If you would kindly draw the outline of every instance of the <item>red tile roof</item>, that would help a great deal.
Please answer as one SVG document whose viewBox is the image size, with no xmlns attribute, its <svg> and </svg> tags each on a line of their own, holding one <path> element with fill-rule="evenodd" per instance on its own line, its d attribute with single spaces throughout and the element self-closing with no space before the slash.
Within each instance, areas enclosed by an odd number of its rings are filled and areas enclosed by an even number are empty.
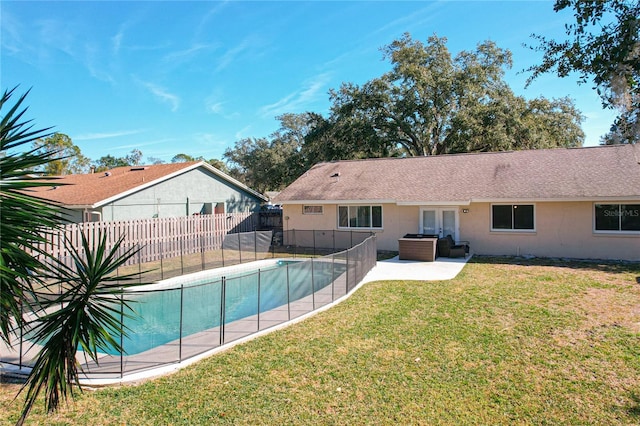
<svg viewBox="0 0 640 426">
<path fill-rule="evenodd" d="M 340 201 L 394 202 L 399 204 L 440 203 L 460 204 L 475 201 L 514 200 L 549 200 L 640 199 L 640 145 L 619 145 L 582 148 L 533 150 L 508 152 L 479 153 L 403 158 L 390 158 L 318 163 L 278 195 L 273 202 L 282 203 Z"/>
<path fill-rule="evenodd" d="M 202 162 L 190 162 L 165 164 L 145 166 L 130 166 L 114 168 L 106 172 L 87 174 L 79 174 L 62 176 L 57 178 L 60 184 L 54 189 L 50 187 L 41 187 L 30 190 L 38 197 L 63 204 L 68 207 L 81 206 L 91 206 L 96 207 L 114 198 L 119 198 L 131 192 L 135 192 L 153 184 L 160 182 L 174 176 L 202 166 L 215 171 L 221 176 L 236 185 L 250 192 L 254 192 L 239 182 Z"/>
</svg>

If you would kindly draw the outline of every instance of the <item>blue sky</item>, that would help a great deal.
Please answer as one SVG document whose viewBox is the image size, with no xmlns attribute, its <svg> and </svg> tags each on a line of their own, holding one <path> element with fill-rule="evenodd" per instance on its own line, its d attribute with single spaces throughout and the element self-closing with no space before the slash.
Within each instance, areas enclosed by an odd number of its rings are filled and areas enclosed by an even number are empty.
<svg viewBox="0 0 640 426">
<path fill-rule="evenodd" d="M 505 78 L 515 92 L 530 99 L 539 96 L 550 98 L 570 96 L 586 117 L 583 127 L 587 135 L 586 146 L 596 145 L 613 120 L 614 112 L 602 109 L 599 99 L 589 83 L 579 86 L 576 79 L 559 79 L 552 75 L 541 77 L 525 90 L 524 83 L 529 74 L 520 71 L 540 61 L 540 55 L 522 46 L 534 32 L 558 39 L 564 37 L 564 24 L 572 20 L 571 12 L 554 13 L 552 1 L 372 1 L 256 1 L 196 1 L 192 2 L 134 1 L 5 1 L 0 2 L 1 24 L 0 76 L 3 90 L 19 85 L 20 94 L 30 88 L 28 117 L 34 120 L 36 127 L 54 126 L 53 130 L 69 135 L 85 156 L 95 160 L 104 155 L 124 156 L 133 149 L 141 149 L 144 159 L 152 157 L 168 162 L 177 153 L 221 159 L 223 152 L 244 137 L 266 137 L 279 127 L 275 117 L 284 113 L 318 112 L 326 115 L 330 105 L 328 91 L 344 82 L 363 83 L 390 70 L 379 49 L 408 31 L 414 39 L 425 41 L 432 34 L 447 38 L 449 51 L 474 50 L 477 44 L 488 39 L 513 52 L 514 65 Z"/>
</svg>

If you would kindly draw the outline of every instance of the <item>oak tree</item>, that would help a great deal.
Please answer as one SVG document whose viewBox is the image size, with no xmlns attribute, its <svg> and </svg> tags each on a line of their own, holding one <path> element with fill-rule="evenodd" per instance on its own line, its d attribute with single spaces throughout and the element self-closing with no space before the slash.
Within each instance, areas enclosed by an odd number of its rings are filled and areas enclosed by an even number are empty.
<svg viewBox="0 0 640 426">
<path fill-rule="evenodd" d="M 605 107 L 617 109 L 619 114 L 611 128 L 611 132 L 603 138 L 603 143 L 637 143 L 640 139 L 640 0 L 556 0 L 553 9 L 557 12 L 567 9 L 573 9 L 575 22 L 565 24 L 567 39 L 558 41 L 539 35 L 532 35 L 540 44 L 531 48 L 544 54 L 541 64 L 527 68 L 532 74 L 527 83 L 530 83 L 541 74 L 551 72 L 561 77 L 565 77 L 574 72 L 578 73 L 583 84 L 591 80 Z"/>
</svg>

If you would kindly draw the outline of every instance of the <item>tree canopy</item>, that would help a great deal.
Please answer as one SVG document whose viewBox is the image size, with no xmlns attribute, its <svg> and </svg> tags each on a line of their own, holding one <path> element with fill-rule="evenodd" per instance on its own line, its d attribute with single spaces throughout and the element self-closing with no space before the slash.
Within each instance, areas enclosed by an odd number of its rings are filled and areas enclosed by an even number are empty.
<svg viewBox="0 0 640 426">
<path fill-rule="evenodd" d="M 566 40 L 558 41 L 546 38 L 542 35 L 532 35 L 540 44 L 532 48 L 544 54 L 542 63 L 528 68 L 532 73 L 528 83 L 543 73 L 552 72 L 563 78 L 574 72 L 579 73 L 582 84 L 591 80 L 605 107 L 617 109 L 619 114 L 611 128 L 611 132 L 603 138 L 603 143 L 637 143 L 640 139 L 640 0 L 556 0 L 553 9 L 557 12 L 567 9 L 573 9 L 575 22 L 565 25 Z"/>
<path fill-rule="evenodd" d="M 260 191 L 281 189 L 315 163 L 325 161 L 394 156 L 417 156 L 476 151 L 489 151 L 581 146 L 585 136 L 580 125 L 583 117 L 569 98 L 553 99 L 539 98 L 528 100 L 515 94 L 504 80 L 505 71 L 512 66 L 511 53 L 488 41 L 478 44 L 475 50 L 461 52 L 453 57 L 446 45 L 447 39 L 433 35 L 424 43 L 413 39 L 408 33 L 401 38 L 382 48 L 383 57 L 390 62 L 392 70 L 361 85 L 346 82 L 329 93 L 332 104 L 328 116 L 310 112 L 279 116 L 281 128 L 267 138 L 249 138 L 239 141 L 224 153 L 234 175 Z"/>
<path fill-rule="evenodd" d="M 36 152 L 43 153 L 49 153 L 53 156 L 52 160 L 41 166 L 41 171 L 48 176 L 58 176 L 70 174 L 86 172 L 90 163 L 90 159 L 82 155 L 80 148 L 73 143 L 70 137 L 62 133 L 55 133 L 33 141 L 33 148 Z"/>
<path fill-rule="evenodd" d="M 585 136 L 580 128 L 581 116 L 570 99 L 552 100 L 540 98 L 529 101 L 515 95 L 504 80 L 505 70 L 511 67 L 511 52 L 497 47 L 491 40 L 480 43 L 474 51 L 462 51 L 453 58 L 446 46 L 446 39 L 433 35 L 424 43 L 412 39 L 408 33 L 383 49 L 384 57 L 390 60 L 392 67 L 391 71 L 360 86 L 347 83 L 331 93 L 333 104 L 329 120 L 335 128 L 365 140 L 369 147 L 369 156 L 400 155 L 418 156 L 460 152 L 539 148 L 559 146 L 581 146 Z"/>
<path fill-rule="evenodd" d="M 96 161 L 94 163 L 95 170 L 99 172 L 107 170 L 118 167 L 139 165 L 141 161 L 143 153 L 138 149 L 133 149 L 129 154 L 123 157 L 115 157 L 111 155 L 108 155 L 101 157 Z"/>
<path fill-rule="evenodd" d="M 300 151 L 311 128 L 309 114 L 285 114 L 277 117 L 281 124 L 280 128 L 267 138 L 247 138 L 237 141 L 233 148 L 228 148 L 223 154 L 229 165 L 229 175 L 243 182 L 253 189 L 262 192 L 272 189 L 282 188 L 297 178 L 307 164 L 301 157 Z"/>
</svg>

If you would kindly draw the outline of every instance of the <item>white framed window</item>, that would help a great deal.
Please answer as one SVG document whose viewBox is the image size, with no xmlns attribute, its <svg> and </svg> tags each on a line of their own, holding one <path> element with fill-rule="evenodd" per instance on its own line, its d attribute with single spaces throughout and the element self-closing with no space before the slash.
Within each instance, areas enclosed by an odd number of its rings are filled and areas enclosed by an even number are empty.
<svg viewBox="0 0 640 426">
<path fill-rule="evenodd" d="M 535 231 L 535 205 L 531 204 L 493 204 L 491 207 L 491 231 L 504 231 L 531 232 Z"/>
<path fill-rule="evenodd" d="M 323 206 L 321 205 L 303 205 L 303 212 L 301 212 L 305 215 L 322 215 L 323 213 Z"/>
<path fill-rule="evenodd" d="M 343 205 L 338 207 L 338 228 L 369 228 L 382 229 L 382 205 Z"/>
<path fill-rule="evenodd" d="M 597 232 L 604 232 L 608 233 L 615 232 L 625 233 L 632 232 L 640 232 L 640 204 L 594 204 L 594 230 Z"/>
</svg>

